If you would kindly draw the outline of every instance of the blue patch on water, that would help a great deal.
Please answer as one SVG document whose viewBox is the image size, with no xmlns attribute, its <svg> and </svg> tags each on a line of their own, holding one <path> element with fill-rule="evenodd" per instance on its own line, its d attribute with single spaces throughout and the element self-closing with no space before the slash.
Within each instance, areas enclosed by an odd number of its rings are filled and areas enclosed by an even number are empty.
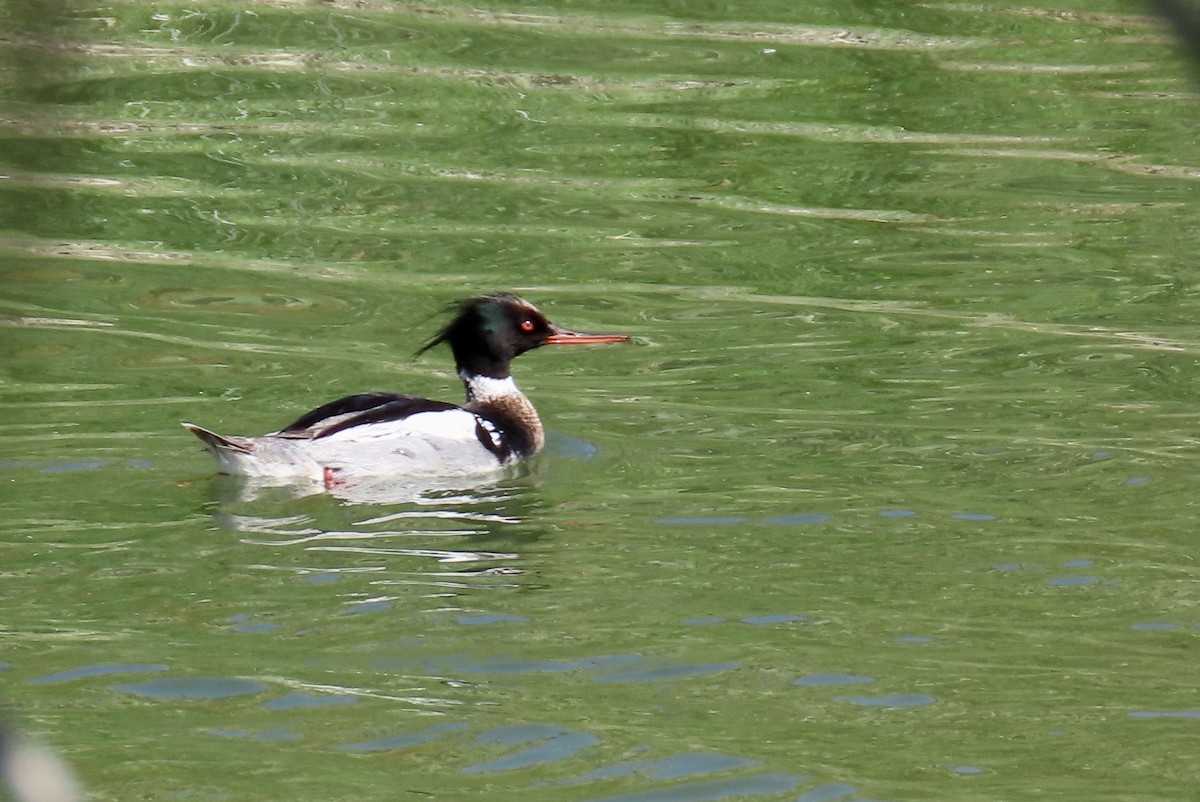
<svg viewBox="0 0 1200 802">
<path fill-rule="evenodd" d="M 985 513 L 956 513 L 949 516 L 954 519 L 965 521 L 992 521 L 996 520 L 996 516 Z"/>
<path fill-rule="evenodd" d="M 389 601 L 379 601 L 377 602 L 367 602 L 363 603 L 349 604 L 341 611 L 340 615 L 349 615 L 366 614 L 380 612 L 388 610 L 393 607 L 393 603 Z"/>
<path fill-rule="evenodd" d="M 668 780 L 727 771 L 759 765 L 762 761 L 715 753 L 692 753 L 673 756 L 657 760 L 640 760 L 621 763 L 594 770 L 578 777 L 562 781 L 554 784 L 574 784 L 637 775 L 656 780 Z"/>
<path fill-rule="evenodd" d="M 786 516 L 765 519 L 765 523 L 780 525 L 798 525 L 820 523 L 831 521 L 831 516 L 825 514 L 813 513 L 811 514 L 797 514 Z"/>
<path fill-rule="evenodd" d="M 582 751 L 600 743 L 599 739 L 587 733 L 571 731 L 550 725 L 512 725 L 498 728 L 481 734 L 475 740 L 476 744 L 482 746 L 497 744 L 503 746 L 515 746 L 531 743 L 535 744 L 511 755 L 465 767 L 462 773 L 475 774 L 508 771 L 568 759 Z"/>
<path fill-rule="evenodd" d="M 271 622 L 257 622 L 231 627 L 229 631 L 241 633 L 257 633 L 275 630 L 280 628 L 280 624 Z"/>
<path fill-rule="evenodd" d="M 1147 622 L 1143 623 L 1135 623 L 1130 628 L 1135 631 L 1163 631 L 1180 629 L 1181 625 L 1170 622 Z"/>
<path fill-rule="evenodd" d="M 496 728 L 480 734 L 476 738 L 476 743 L 485 745 L 492 744 L 498 744 L 504 746 L 515 746 L 530 742 L 558 736 L 570 732 L 562 728 L 553 725 L 543 724 L 524 724 L 522 725 L 508 725 Z"/>
<path fill-rule="evenodd" d="M 159 672 L 168 670 L 168 666 L 164 664 L 119 664 L 93 664 L 38 677 L 29 680 L 29 684 L 38 685 L 68 682 L 91 678 L 125 674 L 135 674 Z"/>
<path fill-rule="evenodd" d="M 891 509 L 878 512 L 881 517 L 895 518 L 910 517 L 916 515 L 916 511 L 905 509 Z"/>
<path fill-rule="evenodd" d="M 526 616 L 503 614 L 465 614 L 457 617 L 457 622 L 462 625 L 488 625 L 504 623 L 527 623 L 530 619 Z"/>
<path fill-rule="evenodd" d="M 546 433 L 545 454 L 552 457 L 558 457 L 583 461 L 589 461 L 597 455 L 598 450 L 594 445 L 582 440 L 564 435 L 557 432 L 551 431 Z"/>
<path fill-rule="evenodd" d="M 246 695 L 254 695 L 266 692 L 269 687 L 264 683 L 247 679 L 204 677 L 179 677 L 150 680 L 144 682 L 110 686 L 114 690 L 150 698 L 178 700 L 214 700 Z"/>
<path fill-rule="evenodd" d="M 314 584 L 321 584 L 334 582 L 339 580 L 343 577 L 339 574 L 333 573 L 310 574 L 304 578 L 304 581 Z"/>
<path fill-rule="evenodd" d="M 786 793 L 806 779 L 808 775 L 791 775 L 780 773 L 769 773 L 757 775 L 681 785 L 592 799 L 587 802 L 715 802 L 719 800 Z"/>
<path fill-rule="evenodd" d="M 764 615 L 750 616 L 740 619 L 744 623 L 762 625 L 799 622 L 807 622 L 811 620 L 809 617 L 795 614 L 768 614 Z"/>
<path fill-rule="evenodd" d="M 936 702 L 936 697 L 928 694 L 895 694 L 883 696 L 866 696 L 858 695 L 835 697 L 835 701 L 846 702 L 865 707 L 894 709 L 927 705 Z"/>
<path fill-rule="evenodd" d="M 263 704 L 264 709 L 275 711 L 343 706 L 357 703 L 357 697 L 345 694 L 311 694 L 299 692 L 284 695 L 268 701 Z"/>
<path fill-rule="evenodd" d="M 1005 562 L 1006 563 L 997 563 L 992 566 L 992 570 L 1003 571 L 1010 571 L 1019 570 L 1022 568 L 1021 564 Z"/>
<path fill-rule="evenodd" d="M 128 467 L 139 469 L 149 469 L 154 467 L 154 465 L 151 461 L 143 459 L 133 459 L 135 460 L 130 460 L 126 463 Z"/>
<path fill-rule="evenodd" d="M 595 677 L 595 681 L 609 683 L 621 683 L 654 682 L 693 678 L 723 673 L 738 668 L 738 663 L 713 663 L 711 664 L 673 664 L 609 674 L 602 674 Z"/>
<path fill-rule="evenodd" d="M 410 747 L 430 742 L 450 733 L 461 731 L 467 729 L 467 725 L 462 723 L 446 723 L 433 726 L 420 733 L 398 735 L 354 743 L 338 745 L 335 748 L 341 751 L 356 752 L 378 752 Z"/>
<path fill-rule="evenodd" d="M 1200 719 L 1200 710 L 1176 710 L 1172 711 L 1131 711 L 1128 717 L 1138 719 Z"/>
<path fill-rule="evenodd" d="M 58 463 L 42 467 L 39 471 L 41 473 L 52 474 L 93 470 L 112 464 L 110 460 L 78 460 Z"/>
<path fill-rule="evenodd" d="M 746 517 L 734 516 L 729 517 L 675 517 L 658 519 L 656 523 L 662 524 L 679 525 L 708 525 L 741 524 L 747 523 L 751 520 Z"/>
<path fill-rule="evenodd" d="M 797 798 L 796 802 L 830 802 L 856 793 L 856 786 L 844 783 L 828 783 L 808 791 Z"/>
<path fill-rule="evenodd" d="M 279 623 L 267 622 L 255 622 L 253 613 L 241 613 L 228 616 L 225 622 L 238 625 L 230 627 L 230 631 L 242 633 L 250 633 L 270 631 L 280 627 Z"/>
<path fill-rule="evenodd" d="M 1147 484 L 1152 481 L 1150 477 L 1139 476 L 1137 477 L 1132 477 L 1126 480 L 1123 484 L 1130 486 L 1138 486 Z"/>
<path fill-rule="evenodd" d="M 840 674 L 819 674 L 802 677 L 794 680 L 793 684 L 800 686 L 806 686 L 810 687 L 867 684 L 875 682 L 876 678 L 872 676 L 864 675 Z"/>
<path fill-rule="evenodd" d="M 1060 587 L 1083 586 L 1096 584 L 1100 582 L 1099 577 L 1083 575 L 1084 576 L 1067 576 L 1059 577 L 1049 580 L 1047 584 L 1053 587 Z"/>
<path fill-rule="evenodd" d="M 1074 560 L 1063 561 L 1063 568 L 1073 568 L 1086 567 L 1094 564 L 1094 560 L 1090 559 L 1078 559 Z"/>
<path fill-rule="evenodd" d="M 962 765 L 950 768 L 952 772 L 958 775 L 965 776 L 978 776 L 983 774 L 983 769 L 972 765 Z"/>
</svg>

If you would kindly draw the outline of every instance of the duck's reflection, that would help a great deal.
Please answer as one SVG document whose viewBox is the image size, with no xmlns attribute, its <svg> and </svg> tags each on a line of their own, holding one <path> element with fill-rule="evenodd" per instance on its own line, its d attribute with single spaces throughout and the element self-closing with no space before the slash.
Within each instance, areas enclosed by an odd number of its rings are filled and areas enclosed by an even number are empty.
<svg viewBox="0 0 1200 802">
<path fill-rule="evenodd" d="M 213 497 L 207 511 L 222 529 L 241 533 L 244 545 L 267 547 L 279 556 L 267 562 L 294 571 L 297 554 L 307 554 L 305 571 L 312 569 L 312 557 L 320 553 L 321 571 L 370 571 L 421 575 L 427 583 L 488 577 L 488 585 L 507 584 L 509 577 L 526 573 L 521 566 L 523 549 L 545 534 L 539 511 L 543 504 L 537 477 L 527 472 L 473 484 L 443 479 L 418 484 L 411 479 L 385 481 L 375 477 L 331 491 L 285 485 L 248 484 L 243 477 L 219 476 L 212 482 Z"/>
<path fill-rule="evenodd" d="M 307 477 L 262 477 L 219 475 L 214 482 L 217 502 L 223 503 L 271 501 L 321 496 L 356 505 L 385 505 L 412 504 L 420 506 L 435 506 L 439 504 L 484 503 L 506 500 L 512 494 L 505 486 L 521 477 L 521 473 L 511 468 L 473 476 L 356 475 L 348 473 L 339 474 L 336 483 Z"/>
</svg>

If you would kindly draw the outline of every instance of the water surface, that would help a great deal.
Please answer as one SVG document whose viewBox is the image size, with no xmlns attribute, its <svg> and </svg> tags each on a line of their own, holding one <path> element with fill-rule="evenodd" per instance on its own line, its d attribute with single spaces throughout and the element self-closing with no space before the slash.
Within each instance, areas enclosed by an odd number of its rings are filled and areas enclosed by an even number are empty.
<svg viewBox="0 0 1200 802">
<path fill-rule="evenodd" d="M 543 5 L 340 3 L 3 5 L 5 115 L 0 127 L 0 326 L 0 546 L 4 553 L 4 696 L 28 728 L 63 752 L 98 798 L 291 799 L 497 798 L 538 800 L 1181 799 L 1193 795 L 1197 671 L 1192 458 L 1195 454 L 1197 97 L 1162 28 L 1132 6 L 779 3 L 657 5 L 634 1 Z M 267 432 L 333 396 L 380 388 L 454 399 L 461 393 L 445 352 L 412 358 L 449 300 L 493 289 L 517 290 L 572 329 L 630 332 L 632 346 L 533 352 L 514 366 L 551 432 L 546 453 L 525 470 L 488 487 L 449 487 L 412 499 L 254 493 L 223 477 L 177 422 L 186 418 L 231 433 Z"/>
</svg>

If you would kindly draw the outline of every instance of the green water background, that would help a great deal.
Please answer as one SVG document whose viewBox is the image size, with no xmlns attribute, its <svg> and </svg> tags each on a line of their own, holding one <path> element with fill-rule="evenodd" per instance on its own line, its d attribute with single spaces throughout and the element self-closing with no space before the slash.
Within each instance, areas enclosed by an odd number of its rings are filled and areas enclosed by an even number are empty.
<svg viewBox="0 0 1200 802">
<path fill-rule="evenodd" d="M 9 3 L 2 8 L 4 110 L 0 130 L 0 493 L 3 696 L 25 727 L 62 751 L 98 799 L 518 799 L 529 800 L 1186 799 L 1196 796 L 1198 593 L 1195 536 L 1198 100 L 1185 63 L 1144 8 L 1120 3 L 476 3 Z M 546 455 L 501 487 L 414 503 L 354 504 L 323 496 L 244 498 L 176 424 L 186 418 L 235 434 L 268 431 L 338 394 L 388 388 L 454 400 L 461 393 L 445 352 L 412 359 L 446 301 L 494 288 L 519 291 L 572 329 L 630 332 L 635 345 L 529 354 L 514 369 L 551 431 Z"/>
</svg>

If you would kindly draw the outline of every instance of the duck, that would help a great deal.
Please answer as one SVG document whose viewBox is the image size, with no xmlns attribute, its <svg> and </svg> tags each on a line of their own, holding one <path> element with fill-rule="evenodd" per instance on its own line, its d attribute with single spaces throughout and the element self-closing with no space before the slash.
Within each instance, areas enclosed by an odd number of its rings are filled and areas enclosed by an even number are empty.
<svg viewBox="0 0 1200 802">
<path fill-rule="evenodd" d="M 511 293 L 498 292 L 469 298 L 451 306 L 452 319 L 414 354 L 419 356 L 441 344 L 448 345 L 467 396 L 464 404 L 458 404 L 399 393 L 365 392 L 342 397 L 313 409 L 280 430 L 259 436 L 226 436 L 189 422 L 180 422 L 216 458 L 221 472 L 260 479 L 316 481 L 329 490 L 349 476 L 453 476 L 492 473 L 538 455 L 545 443 L 544 429 L 533 403 L 517 388 L 509 368 L 513 358 L 542 346 L 622 343 L 630 340 L 626 334 L 586 334 L 558 327 L 531 303 Z"/>
</svg>

